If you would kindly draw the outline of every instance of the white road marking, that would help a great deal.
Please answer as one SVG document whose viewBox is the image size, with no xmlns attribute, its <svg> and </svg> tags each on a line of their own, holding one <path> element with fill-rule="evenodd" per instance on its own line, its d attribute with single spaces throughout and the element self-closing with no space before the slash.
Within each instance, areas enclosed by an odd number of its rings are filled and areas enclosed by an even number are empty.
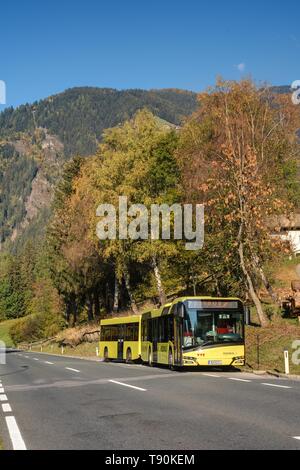
<svg viewBox="0 0 300 470">
<path fill-rule="evenodd" d="M 6 403 L 4 404 L 2 404 L 2 409 L 4 413 L 11 413 L 12 411 L 10 404 Z"/>
<path fill-rule="evenodd" d="M 33 360 L 38 361 L 40 360 L 37 358 L 33 358 Z"/>
<path fill-rule="evenodd" d="M 78 373 L 80 373 L 80 370 L 75 369 L 66 367 L 67 370 L 72 371 Z"/>
<path fill-rule="evenodd" d="M 45 364 L 54 365 L 54 363 L 49 361 L 45 361 Z"/>
<path fill-rule="evenodd" d="M 29 359 L 29 356 L 23 356 L 27 359 Z"/>
<path fill-rule="evenodd" d="M 215 378 L 221 378 L 221 376 L 215 374 L 203 373 L 201 374 L 208 377 L 215 377 L 213 378 L 217 377 Z"/>
<path fill-rule="evenodd" d="M 18 426 L 14 416 L 10 416 L 5 418 L 13 448 L 15 450 L 26 450 L 26 446 L 24 441 L 22 437 Z"/>
<path fill-rule="evenodd" d="M 147 390 L 142 388 L 131 385 L 124 383 L 112 380 L 109 380 L 109 382 L 123 386 L 135 389 L 136 390 L 143 391 L 147 391 Z"/>
<path fill-rule="evenodd" d="M 293 436 L 293 438 L 300 441 L 300 436 Z"/>
<path fill-rule="evenodd" d="M 1 394 L 0 397 L 0 401 L 8 401 L 7 396 L 5 394 Z"/>
<path fill-rule="evenodd" d="M 244 382 L 249 383 L 252 381 L 250 380 L 243 379 L 237 378 L 227 378 L 230 380 Z"/>
<path fill-rule="evenodd" d="M 287 389 L 291 389 L 292 387 L 281 385 L 274 384 L 268 383 L 262 383 L 262 385 L 273 387 Z"/>
<path fill-rule="evenodd" d="M 4 388 L 0 388 L 0 394 L 4 393 Z"/>
</svg>

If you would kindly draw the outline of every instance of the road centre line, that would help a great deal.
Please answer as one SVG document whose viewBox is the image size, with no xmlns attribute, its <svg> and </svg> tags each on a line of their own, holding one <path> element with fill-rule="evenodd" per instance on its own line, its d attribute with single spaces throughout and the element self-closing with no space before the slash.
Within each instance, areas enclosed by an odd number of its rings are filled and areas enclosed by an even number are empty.
<svg viewBox="0 0 300 470">
<path fill-rule="evenodd" d="M 5 413 L 11 413 L 12 411 L 11 407 L 9 403 L 6 403 L 2 404 L 2 411 Z"/>
<path fill-rule="evenodd" d="M 54 365 L 54 363 L 49 361 L 46 361 L 44 362 L 45 364 Z"/>
<path fill-rule="evenodd" d="M 221 378 L 221 376 L 215 374 L 203 373 L 201 375 L 209 377 L 217 378 Z"/>
<path fill-rule="evenodd" d="M 13 448 L 15 450 L 26 450 L 26 446 L 21 434 L 18 426 L 14 416 L 9 416 L 5 418 Z"/>
<path fill-rule="evenodd" d="M 131 388 L 137 390 L 142 391 L 144 392 L 148 390 L 142 388 L 131 385 L 117 381 L 113 380 L 109 380 L 109 382 L 123 386 Z"/>
<path fill-rule="evenodd" d="M 286 389 L 290 389 L 293 387 L 287 386 L 274 384 L 268 383 L 261 383 L 261 385 L 273 387 Z"/>
<path fill-rule="evenodd" d="M 67 370 L 72 371 L 78 373 L 80 373 L 80 370 L 75 369 L 67 367 L 64 368 Z"/>
<path fill-rule="evenodd" d="M 251 380 L 243 379 L 232 377 L 228 377 L 229 380 L 243 382 L 247 383 L 251 383 L 252 382 Z"/>
</svg>

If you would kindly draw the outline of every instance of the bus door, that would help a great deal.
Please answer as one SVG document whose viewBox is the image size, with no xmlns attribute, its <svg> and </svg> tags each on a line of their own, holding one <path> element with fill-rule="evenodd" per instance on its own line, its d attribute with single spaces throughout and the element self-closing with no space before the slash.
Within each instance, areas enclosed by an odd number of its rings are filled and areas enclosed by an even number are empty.
<svg viewBox="0 0 300 470">
<path fill-rule="evenodd" d="M 174 319 L 174 364 L 178 366 L 182 366 L 182 348 L 183 326 L 183 318 L 175 314 Z"/>
<path fill-rule="evenodd" d="M 118 360 L 123 360 L 124 348 L 124 336 L 126 332 L 126 327 L 125 325 L 121 325 L 120 328 L 118 340 Z"/>
<path fill-rule="evenodd" d="M 155 318 L 152 323 L 152 329 L 153 327 L 152 336 L 152 358 L 153 362 L 157 363 L 158 361 L 158 320 L 159 319 Z"/>
<path fill-rule="evenodd" d="M 118 342 L 118 360 L 123 360 L 124 343 L 124 340 L 123 339 L 119 339 Z"/>
</svg>

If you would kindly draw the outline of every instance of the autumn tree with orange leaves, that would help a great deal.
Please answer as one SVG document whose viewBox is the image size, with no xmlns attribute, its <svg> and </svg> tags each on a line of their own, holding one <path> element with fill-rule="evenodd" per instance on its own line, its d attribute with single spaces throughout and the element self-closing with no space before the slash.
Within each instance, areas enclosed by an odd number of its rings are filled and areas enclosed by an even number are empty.
<svg viewBox="0 0 300 470">
<path fill-rule="evenodd" d="M 207 243 L 216 253 L 210 253 L 212 263 L 215 255 L 219 261 L 223 259 L 227 269 L 231 266 L 238 266 L 238 272 L 246 287 L 248 295 L 255 306 L 262 326 L 268 326 L 269 321 L 263 309 L 259 294 L 259 285 L 263 284 L 274 299 L 275 295 L 265 273 L 264 265 L 274 254 L 275 250 L 283 250 L 284 246 L 271 236 L 268 222 L 271 217 L 291 211 L 299 196 L 295 170 L 299 153 L 296 130 L 300 128 L 295 107 L 287 96 L 275 96 L 268 87 L 258 88 L 249 79 L 238 83 L 219 80 L 215 88 L 199 95 L 199 109 L 187 122 L 182 131 L 178 158 L 182 169 L 186 200 L 206 203 L 206 227 Z M 218 239 L 219 245 L 214 243 Z M 211 263 L 208 257 L 207 264 Z"/>
</svg>

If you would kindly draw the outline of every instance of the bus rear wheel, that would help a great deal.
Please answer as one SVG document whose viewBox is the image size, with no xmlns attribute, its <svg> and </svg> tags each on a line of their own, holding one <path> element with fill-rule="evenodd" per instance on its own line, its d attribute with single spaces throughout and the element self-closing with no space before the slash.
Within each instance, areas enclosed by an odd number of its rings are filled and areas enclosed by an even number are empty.
<svg viewBox="0 0 300 470">
<path fill-rule="evenodd" d="M 153 367 L 153 365 L 152 352 L 150 348 L 149 347 L 148 358 L 148 363 L 149 367 Z"/>
<path fill-rule="evenodd" d="M 126 363 L 128 364 L 132 363 L 132 352 L 130 348 L 128 348 L 126 354 Z"/>
<path fill-rule="evenodd" d="M 104 362 L 108 362 L 109 360 L 108 352 L 108 348 L 106 346 L 104 349 Z"/>
<path fill-rule="evenodd" d="M 173 353 L 171 348 L 169 349 L 168 360 L 168 366 L 170 370 L 174 370 L 173 357 Z"/>
</svg>

